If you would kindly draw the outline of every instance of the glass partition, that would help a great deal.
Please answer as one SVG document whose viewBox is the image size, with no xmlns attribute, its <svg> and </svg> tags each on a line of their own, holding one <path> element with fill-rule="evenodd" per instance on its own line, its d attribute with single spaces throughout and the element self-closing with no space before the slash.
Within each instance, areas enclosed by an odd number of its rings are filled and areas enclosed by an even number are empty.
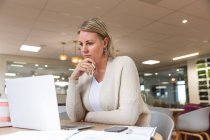
<svg viewBox="0 0 210 140">
<path fill-rule="evenodd" d="M 68 78 L 72 72 L 73 70 L 73 69 L 67 66 L 62 66 L 49 64 L 33 63 L 18 62 L 12 61 L 7 61 L 6 71 L 5 78 L 6 76 L 5 80 L 14 78 L 25 77 L 35 76 L 44 75 L 53 75 L 55 80 L 56 93 L 59 94 L 66 94 L 66 90 L 68 86 Z M 6 92 L 6 87 L 5 89 L 5 94 Z"/>
<path fill-rule="evenodd" d="M 183 67 L 167 69 L 166 70 L 162 70 L 149 73 L 145 73 L 140 75 L 141 89 L 143 96 L 148 104 L 153 106 L 170 107 L 179 107 L 185 104 L 188 100 L 187 74 L 187 70 L 186 66 L 183 66 Z"/>
</svg>

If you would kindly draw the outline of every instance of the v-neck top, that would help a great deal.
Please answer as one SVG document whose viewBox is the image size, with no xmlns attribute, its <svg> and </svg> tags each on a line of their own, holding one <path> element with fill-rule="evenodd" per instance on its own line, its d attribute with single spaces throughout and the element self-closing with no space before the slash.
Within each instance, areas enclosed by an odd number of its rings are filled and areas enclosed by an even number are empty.
<svg viewBox="0 0 210 140">
<path fill-rule="evenodd" d="M 98 83 L 94 76 L 93 77 L 89 93 L 89 101 L 91 106 L 94 111 L 103 111 L 103 110 L 100 103 L 100 95 L 99 91 L 100 93 L 100 89 L 102 82 L 102 81 Z"/>
</svg>

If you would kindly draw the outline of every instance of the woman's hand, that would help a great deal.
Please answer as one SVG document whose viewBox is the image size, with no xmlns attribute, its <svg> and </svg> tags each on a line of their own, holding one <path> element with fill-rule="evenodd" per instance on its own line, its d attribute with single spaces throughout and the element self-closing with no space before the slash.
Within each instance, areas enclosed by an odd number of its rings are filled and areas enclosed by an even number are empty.
<svg viewBox="0 0 210 140">
<path fill-rule="evenodd" d="M 95 71 L 95 63 L 92 59 L 88 58 L 87 58 L 83 60 L 78 64 L 73 72 L 70 77 L 71 80 L 79 80 L 77 79 L 85 73 L 89 75 L 93 75 Z"/>
</svg>

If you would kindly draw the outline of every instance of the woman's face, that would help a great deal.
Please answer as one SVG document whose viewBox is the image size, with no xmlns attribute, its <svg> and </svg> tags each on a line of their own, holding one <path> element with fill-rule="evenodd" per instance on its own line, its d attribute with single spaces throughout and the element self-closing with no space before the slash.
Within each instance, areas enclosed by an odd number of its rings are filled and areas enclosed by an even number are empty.
<svg viewBox="0 0 210 140">
<path fill-rule="evenodd" d="M 88 58 L 92 59 L 96 62 L 100 60 L 103 56 L 104 58 L 103 51 L 103 47 L 104 49 L 107 45 L 107 41 L 106 39 L 102 40 L 97 34 L 98 33 L 84 31 L 80 31 L 78 38 L 78 41 L 81 47 L 81 52 L 84 58 Z"/>
</svg>

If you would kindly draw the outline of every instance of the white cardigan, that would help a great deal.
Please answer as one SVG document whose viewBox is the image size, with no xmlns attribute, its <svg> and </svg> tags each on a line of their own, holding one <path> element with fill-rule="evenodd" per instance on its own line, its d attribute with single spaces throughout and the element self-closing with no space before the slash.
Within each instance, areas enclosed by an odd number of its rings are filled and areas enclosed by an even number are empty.
<svg viewBox="0 0 210 140">
<path fill-rule="evenodd" d="M 89 100 L 89 93 L 91 82 L 94 77 L 84 74 L 77 80 L 70 80 L 67 92 L 66 105 L 67 113 L 69 117 L 72 121 L 80 121 L 82 120 L 90 122 L 111 124 L 128 125 L 149 126 L 150 120 L 150 113 L 147 106 L 141 98 L 140 89 L 139 77 L 137 69 L 135 64 L 131 58 L 126 56 L 119 56 L 112 59 L 111 57 L 108 61 L 105 74 L 102 85 L 100 91 L 100 100 L 101 106 L 104 111 L 94 112 L 90 105 Z"/>
</svg>

